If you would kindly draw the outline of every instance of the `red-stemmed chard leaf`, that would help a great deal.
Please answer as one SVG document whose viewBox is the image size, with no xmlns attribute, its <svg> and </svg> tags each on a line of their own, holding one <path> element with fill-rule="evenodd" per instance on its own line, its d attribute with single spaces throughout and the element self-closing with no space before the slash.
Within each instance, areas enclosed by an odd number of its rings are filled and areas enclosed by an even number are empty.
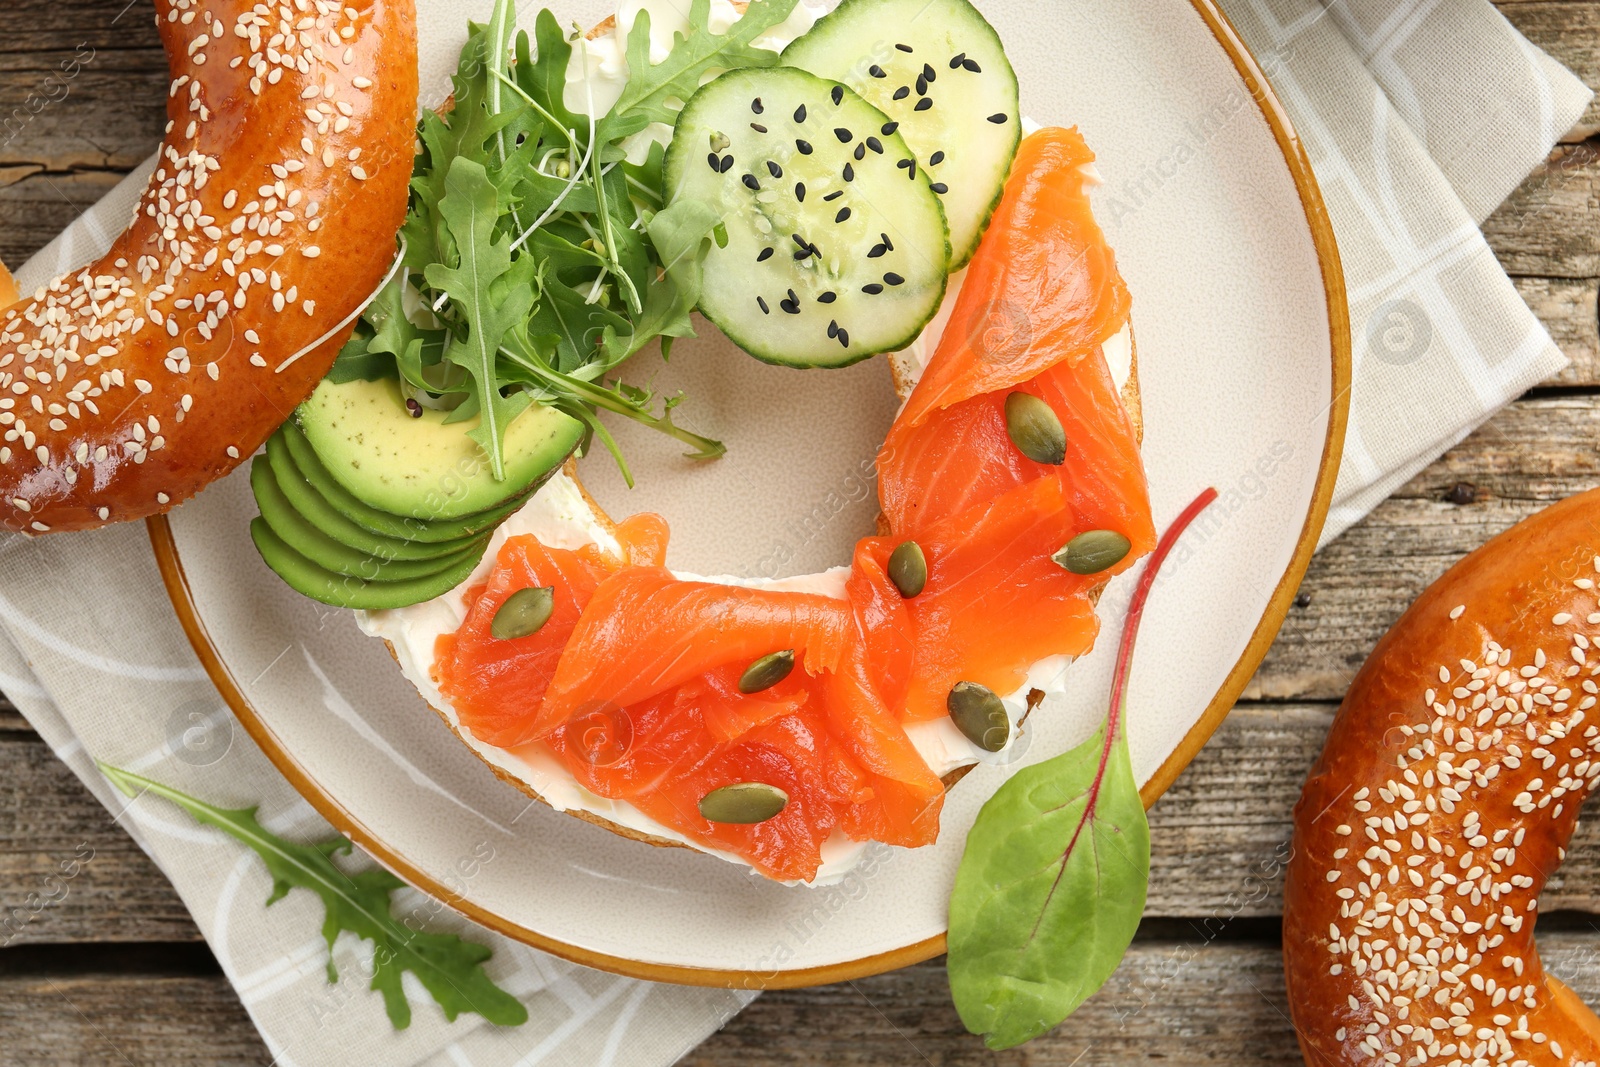
<svg viewBox="0 0 1600 1067">
<path fill-rule="evenodd" d="M 1019 771 L 985 804 L 968 836 L 950 904 L 947 968 L 954 1002 L 964 1024 L 996 1050 L 1017 1046 L 1055 1027 L 1105 983 L 1120 962 L 1139 924 L 1146 896 L 1150 858 L 1149 829 L 1131 763 L 1124 727 L 1127 681 L 1140 620 L 1159 569 L 1183 531 L 1218 495 L 1208 488 L 1169 527 L 1145 567 L 1130 602 L 1117 661 L 1107 718 L 1095 735 L 1076 749 Z"/>
</svg>

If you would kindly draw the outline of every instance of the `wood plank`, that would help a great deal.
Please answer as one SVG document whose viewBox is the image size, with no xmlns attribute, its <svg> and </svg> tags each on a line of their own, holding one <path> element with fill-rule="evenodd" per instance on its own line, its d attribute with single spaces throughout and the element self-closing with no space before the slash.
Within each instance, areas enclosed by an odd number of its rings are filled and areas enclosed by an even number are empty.
<svg viewBox="0 0 1600 1067">
<path fill-rule="evenodd" d="M 1600 387 L 1600 320 L 1597 316 L 1597 307 L 1600 303 L 1600 280 L 1529 277 L 1516 277 L 1513 281 L 1520 295 L 1551 334 L 1553 340 L 1572 363 L 1546 381 L 1544 386 L 1567 387 Z"/>
<path fill-rule="evenodd" d="M 1516 402 L 1418 476 L 1315 558 L 1301 590 L 1310 603 L 1292 610 L 1279 637 L 1245 695 L 1249 699 L 1337 700 L 1373 645 L 1421 591 L 1461 556 L 1501 531 L 1559 499 L 1600 483 L 1600 397 L 1562 396 Z"/>
<path fill-rule="evenodd" d="M 122 175 L 113 171 L 74 172 L 66 174 L 40 173 L 36 168 L 24 167 L 9 172 L 0 170 L 0 261 L 18 266 L 53 238 L 114 187 Z"/>
<path fill-rule="evenodd" d="M 150 0 L 75 0 L 70 5 L 53 0 L 7 0 L 0 8 L 0 49 L 11 55 L 26 55 L 57 51 L 72 52 L 82 43 L 99 50 L 161 50 Z"/>
<path fill-rule="evenodd" d="M 1531 41 L 1571 70 L 1588 85 L 1600 85 L 1600 12 L 1592 2 L 1581 0 L 1497 0 L 1497 5 L 1510 21 Z M 1600 131 L 1600 100 L 1590 106 L 1566 139 L 1574 141 L 1581 140 Z"/>
<path fill-rule="evenodd" d="M 0 734 L 0 946 L 53 942 L 194 941 L 199 935 L 175 891 L 160 872 L 49 748 L 31 734 Z"/>
<path fill-rule="evenodd" d="M 1600 276 L 1600 234 L 1592 224 L 1600 196 L 1600 142 L 1586 141 L 1576 145 L 1558 145 L 1543 164 L 1485 222 L 1482 230 L 1507 272 L 1516 275 L 1577 279 Z"/>
<path fill-rule="evenodd" d="M 963 1029 L 949 999 L 942 961 L 932 961 L 897 973 L 834 986 L 766 994 L 682 1062 L 683 1067 L 783 1067 L 820 1062 L 845 1067 L 937 1064 L 1034 1067 L 1106 1067 L 1157 1060 L 1191 1065 L 1300 1065 L 1302 1061 L 1289 1018 L 1277 945 L 1208 940 L 1198 936 L 1136 942 L 1111 982 L 1055 1031 L 1019 1049 L 995 1055 Z M 1541 936 L 1540 943 L 1546 965 L 1592 1003 L 1600 993 L 1600 934 L 1571 932 Z"/>
<path fill-rule="evenodd" d="M 0 953 L 0 1034 L 5 1035 L 0 1061 L 37 1067 L 67 1067 L 74 1064 L 159 1065 L 265 1067 L 271 1059 L 234 992 L 211 960 L 209 966 L 193 967 L 190 953 L 179 952 L 178 967 L 166 965 L 157 946 L 121 960 L 113 949 L 102 962 L 48 960 L 22 953 Z M 132 963 L 137 971 L 113 969 L 117 963 Z"/>
</svg>

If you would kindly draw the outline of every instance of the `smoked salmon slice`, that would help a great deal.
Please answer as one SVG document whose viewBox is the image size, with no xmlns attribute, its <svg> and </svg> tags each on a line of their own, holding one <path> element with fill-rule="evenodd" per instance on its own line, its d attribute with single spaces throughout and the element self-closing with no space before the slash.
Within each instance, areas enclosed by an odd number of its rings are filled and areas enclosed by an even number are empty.
<svg viewBox="0 0 1600 1067">
<path fill-rule="evenodd" d="M 435 649 L 434 679 L 457 713 L 461 725 L 482 743 L 511 748 L 531 739 L 533 724 L 567 643 L 593 593 L 611 569 L 611 563 L 593 546 L 574 551 L 548 548 L 530 534 L 509 538 L 500 550 L 486 582 L 467 591 L 468 612 L 459 630 L 439 636 Z M 555 590 L 552 618 L 535 634 L 515 640 L 498 640 L 489 632 L 495 614 L 508 598 L 519 590 L 549 586 Z"/>
<path fill-rule="evenodd" d="M 1067 448 L 1065 462 L 1057 467 L 1039 464 L 1022 455 L 1007 436 L 1004 393 L 981 395 L 935 413 L 915 430 L 897 436 L 894 453 L 880 460 L 880 500 L 886 517 L 895 533 L 906 535 L 955 516 L 981 502 L 994 499 L 1028 481 L 1043 477 L 1058 478 L 1080 529 L 1111 529 L 1125 534 L 1133 544 L 1130 561 L 1154 549 L 1156 537 L 1138 439 L 1102 353 L 1097 350 L 1075 364 L 1059 363 L 1017 387 L 1044 400 L 1063 424 Z"/>
<path fill-rule="evenodd" d="M 1031 664 L 1054 655 L 1079 656 L 1091 649 L 1099 627 L 1088 593 L 1102 579 L 1071 574 L 1050 557 L 1080 529 L 1058 479 L 1038 478 L 921 532 L 917 537 L 928 563 L 928 584 L 921 594 L 907 602 L 915 637 L 915 664 L 903 711 L 907 721 L 928 721 L 947 715 L 947 695 L 958 682 L 975 682 L 1003 695 L 1022 686 Z M 873 541 L 873 553 L 885 561 L 899 541 L 882 537 Z"/>
<path fill-rule="evenodd" d="M 571 717 L 602 705 L 625 707 L 681 685 L 717 667 L 737 663 L 743 666 L 772 653 L 793 649 L 802 668 L 811 674 L 836 669 L 849 632 L 849 606 L 840 600 L 810 594 L 766 591 L 702 582 L 680 581 L 663 568 L 629 568 L 602 582 L 569 641 L 538 714 L 534 736 L 544 736 Z"/>
<path fill-rule="evenodd" d="M 1096 158 L 1076 129 L 1047 128 L 1022 140 L 1001 200 L 971 264 L 940 343 L 896 423 L 895 431 L 915 429 L 932 413 L 978 395 L 1011 389 L 1060 361 L 1077 362 L 1120 331 L 1128 317 L 1131 299 L 1112 252 L 1091 212 L 1084 167 Z"/>
</svg>

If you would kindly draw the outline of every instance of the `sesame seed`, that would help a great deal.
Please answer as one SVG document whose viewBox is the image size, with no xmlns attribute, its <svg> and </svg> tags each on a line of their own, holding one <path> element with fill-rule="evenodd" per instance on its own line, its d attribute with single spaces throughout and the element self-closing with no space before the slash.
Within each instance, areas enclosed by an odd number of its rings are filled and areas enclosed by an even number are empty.
<svg viewBox="0 0 1600 1067">
<path fill-rule="evenodd" d="M 1454 620 L 1459 619 L 1466 610 L 1465 605 L 1458 605 L 1449 612 L 1449 619 Z M 1441 681 L 1446 681 L 1449 679 L 1441 677 Z"/>
<path fill-rule="evenodd" d="M 302 254 L 307 258 L 316 258 L 320 256 L 321 250 L 319 246 L 312 245 L 302 248 Z"/>
</svg>

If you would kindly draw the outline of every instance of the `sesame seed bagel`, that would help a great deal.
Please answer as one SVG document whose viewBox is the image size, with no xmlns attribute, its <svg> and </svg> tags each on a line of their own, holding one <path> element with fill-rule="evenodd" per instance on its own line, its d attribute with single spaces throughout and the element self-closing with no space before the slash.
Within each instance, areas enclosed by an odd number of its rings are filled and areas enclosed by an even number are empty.
<svg viewBox="0 0 1600 1067">
<path fill-rule="evenodd" d="M 1283 941 L 1290 1004 L 1305 1057 L 1311 1064 L 1592 1064 L 1600 1061 L 1600 1022 L 1569 989 L 1543 971 L 1533 937 L 1539 892 L 1563 859 L 1583 801 L 1600 775 L 1600 600 L 1600 489 L 1569 499 L 1518 525 L 1462 560 L 1423 594 L 1374 650 L 1347 695 L 1295 811 L 1294 852 L 1287 871 Z"/>
<path fill-rule="evenodd" d="M 393 238 L 404 218 L 413 155 L 417 78 L 415 0 L 155 0 L 157 20 L 170 63 L 169 121 L 156 170 L 129 227 L 98 262 L 58 279 L 0 315 L 0 527 L 32 533 L 83 529 L 159 514 L 194 494 L 250 456 L 315 388 L 353 327 L 353 311 L 375 290 L 395 259 Z"/>
</svg>

